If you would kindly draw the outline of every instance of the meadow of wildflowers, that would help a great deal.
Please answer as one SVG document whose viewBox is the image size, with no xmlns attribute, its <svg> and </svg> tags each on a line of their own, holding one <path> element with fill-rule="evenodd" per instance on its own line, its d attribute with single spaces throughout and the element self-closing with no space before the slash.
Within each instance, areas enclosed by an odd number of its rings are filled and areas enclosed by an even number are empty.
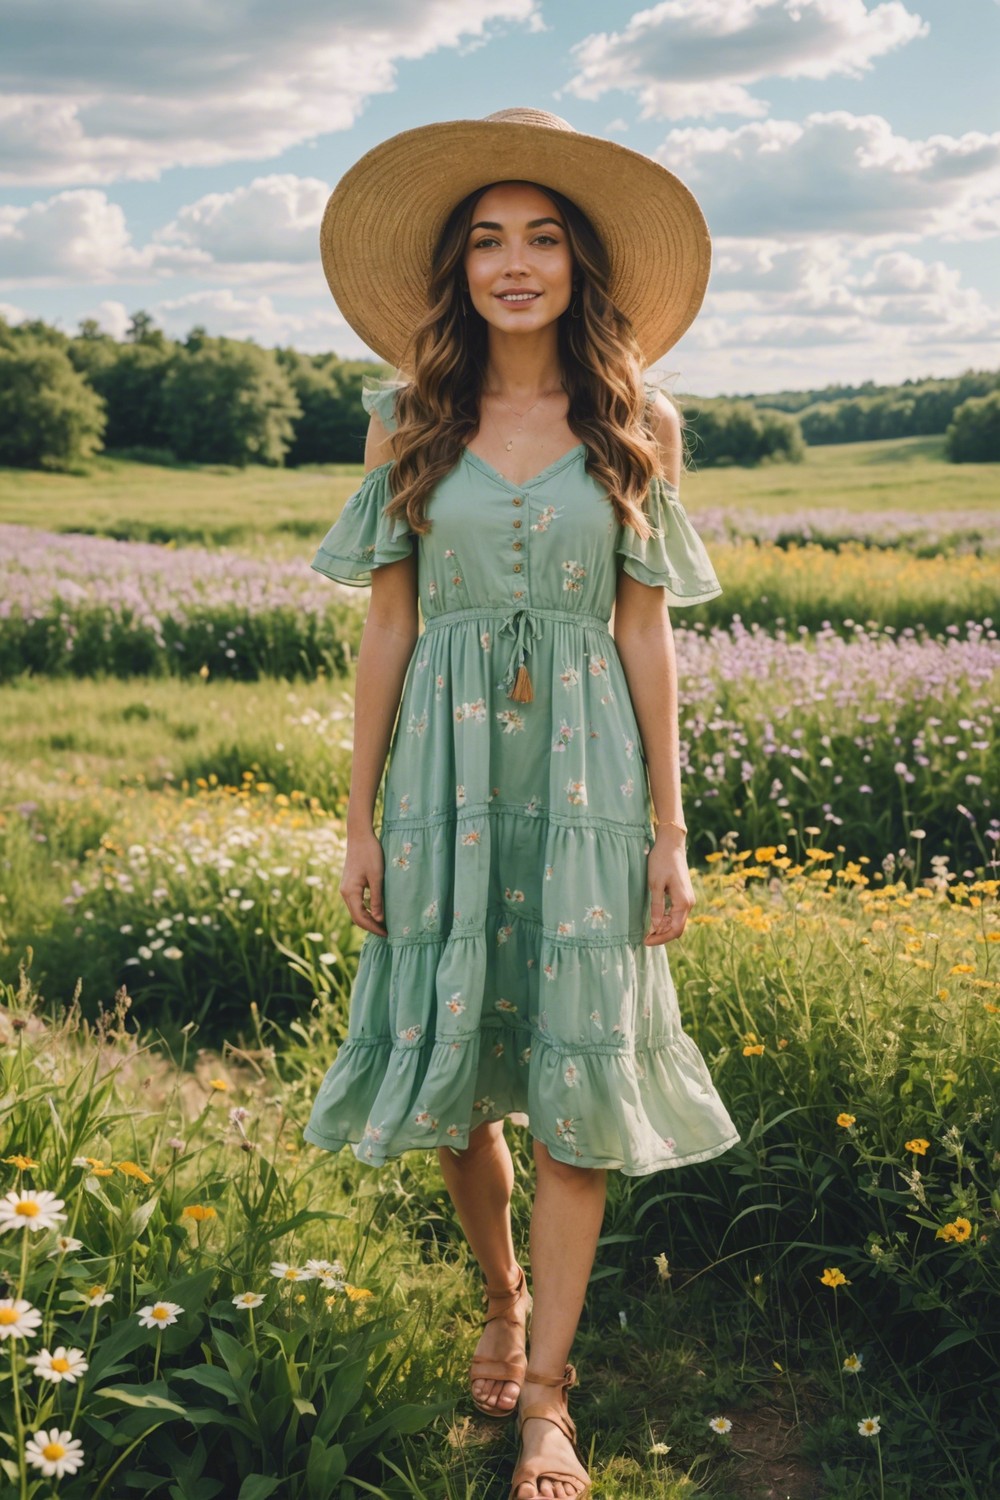
<svg viewBox="0 0 1000 1500">
<path fill-rule="evenodd" d="M 57 532 L 0 525 L 0 1232 L 0 1470 L 11 1496 L 319 1497 L 502 1500 L 513 1454 L 461 1407 L 462 1371 L 477 1337 L 478 1287 L 434 1160 L 414 1153 L 379 1174 L 301 1144 L 301 1124 L 343 1030 L 360 939 L 338 897 L 349 767 L 351 670 L 364 599 L 309 572 L 311 549 L 172 547 Z M 676 614 L 685 796 L 698 904 L 670 956 L 686 1027 L 704 1052 L 743 1137 L 724 1161 L 639 1181 L 611 1175 L 605 1229 L 577 1348 L 582 1384 L 574 1412 L 594 1446 L 591 1468 L 605 1500 L 753 1500 L 769 1491 L 796 1500 L 984 1500 L 999 1490 L 1000 1102 L 997 515 L 982 505 L 854 510 L 799 501 L 782 510 L 740 507 L 742 477 L 712 475 L 713 504 L 697 515 L 727 593 L 689 618 Z M 511 1127 L 519 1184 L 531 1176 L 528 1132 Z M 513 1203 L 519 1245 L 526 1245 L 528 1200 L 520 1184 Z M 169 536 L 169 514 L 141 523 Z"/>
</svg>

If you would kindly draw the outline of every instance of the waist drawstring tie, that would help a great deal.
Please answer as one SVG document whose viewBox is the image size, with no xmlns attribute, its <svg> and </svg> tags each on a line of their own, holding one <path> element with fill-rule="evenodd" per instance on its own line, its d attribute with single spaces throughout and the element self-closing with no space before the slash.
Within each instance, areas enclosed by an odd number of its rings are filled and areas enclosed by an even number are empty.
<svg viewBox="0 0 1000 1500">
<path fill-rule="evenodd" d="M 502 681 L 508 689 L 507 698 L 519 702 L 533 702 L 533 689 L 525 658 L 534 640 L 542 635 L 542 620 L 527 607 L 520 607 L 504 618 L 498 630 L 498 636 L 505 633 L 514 634 L 514 643 Z"/>
</svg>

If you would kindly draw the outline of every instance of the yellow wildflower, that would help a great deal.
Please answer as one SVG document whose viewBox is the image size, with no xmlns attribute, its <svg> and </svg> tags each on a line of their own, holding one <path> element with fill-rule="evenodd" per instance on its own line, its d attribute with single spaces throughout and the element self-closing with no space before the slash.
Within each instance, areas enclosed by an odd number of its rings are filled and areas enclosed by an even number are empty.
<svg viewBox="0 0 1000 1500">
<path fill-rule="evenodd" d="M 836 1123 L 839 1127 L 846 1128 L 853 1126 L 856 1121 L 856 1117 L 852 1114 L 841 1112 L 836 1118 Z"/>
<path fill-rule="evenodd" d="M 113 1166 L 120 1170 L 124 1175 L 132 1177 L 146 1184 L 152 1183 L 154 1179 L 135 1163 L 131 1161 L 127 1160 L 113 1163 Z"/>
<path fill-rule="evenodd" d="M 756 1044 L 754 1045 L 747 1045 L 743 1047 L 743 1056 L 759 1056 L 763 1054 L 765 1050 L 764 1044 Z"/>
<path fill-rule="evenodd" d="M 212 1088 L 219 1091 L 229 1091 L 229 1083 L 225 1080 L 220 1078 L 217 1078 L 209 1080 L 210 1086 Z"/>
<path fill-rule="evenodd" d="M 184 1206 L 181 1216 L 183 1218 L 187 1217 L 193 1219 L 198 1222 L 217 1217 L 217 1213 L 215 1208 L 211 1206 L 205 1206 L 198 1204 Z"/>
<path fill-rule="evenodd" d="M 958 963 L 960 964 L 954 964 L 948 972 L 955 974 L 970 974 L 975 972 L 975 965 Z"/>
<path fill-rule="evenodd" d="M 358 1287 L 345 1283 L 344 1290 L 346 1295 L 351 1302 L 359 1302 L 367 1300 L 375 1296 L 370 1290 Z"/>
<path fill-rule="evenodd" d="M 927 1140 L 922 1138 L 915 1138 L 905 1142 L 905 1149 L 910 1152 L 920 1155 L 925 1155 L 931 1143 Z"/>
<path fill-rule="evenodd" d="M 37 1167 L 41 1164 L 29 1156 L 16 1154 L 2 1159 L 4 1163 L 16 1166 L 18 1170 L 22 1171 Z"/>
<path fill-rule="evenodd" d="M 840 1269 L 836 1267 L 825 1268 L 820 1279 L 823 1284 L 835 1289 L 841 1285 L 852 1284 Z"/>
<path fill-rule="evenodd" d="M 942 1239 L 948 1242 L 963 1242 L 969 1238 L 972 1232 L 971 1222 L 965 1217 L 960 1216 L 937 1230 L 936 1238 Z"/>
</svg>

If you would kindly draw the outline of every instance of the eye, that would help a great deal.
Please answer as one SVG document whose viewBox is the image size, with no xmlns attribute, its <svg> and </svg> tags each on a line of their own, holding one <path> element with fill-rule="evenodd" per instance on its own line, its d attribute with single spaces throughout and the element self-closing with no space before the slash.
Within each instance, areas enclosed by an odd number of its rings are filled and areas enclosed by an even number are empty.
<svg viewBox="0 0 1000 1500">
<path fill-rule="evenodd" d="M 489 245 L 498 243 L 494 237 L 491 236 L 486 238 L 479 240 L 474 243 L 473 248 L 477 249 L 489 246 Z"/>
</svg>

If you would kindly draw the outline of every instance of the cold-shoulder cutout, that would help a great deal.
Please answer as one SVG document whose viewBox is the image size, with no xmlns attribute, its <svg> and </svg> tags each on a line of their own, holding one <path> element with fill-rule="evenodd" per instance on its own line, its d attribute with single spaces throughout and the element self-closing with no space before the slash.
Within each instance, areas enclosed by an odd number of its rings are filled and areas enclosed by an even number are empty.
<svg viewBox="0 0 1000 1500">
<path fill-rule="evenodd" d="M 689 518 L 675 486 L 665 479 L 655 478 L 650 483 L 644 508 L 655 531 L 649 539 L 640 538 L 632 526 L 622 526 L 616 551 L 623 559 L 622 570 L 641 583 L 665 588 L 668 603 L 677 606 L 693 606 L 719 596 L 723 590 L 703 542 Z"/>
<path fill-rule="evenodd" d="M 369 586 L 373 570 L 409 556 L 414 548 L 413 534 L 404 516 L 388 518 L 384 511 L 392 496 L 389 478 L 392 467 L 391 461 L 367 472 L 359 488 L 349 497 L 340 516 L 328 532 L 311 563 L 312 568 L 335 581 L 356 586 Z"/>
</svg>

